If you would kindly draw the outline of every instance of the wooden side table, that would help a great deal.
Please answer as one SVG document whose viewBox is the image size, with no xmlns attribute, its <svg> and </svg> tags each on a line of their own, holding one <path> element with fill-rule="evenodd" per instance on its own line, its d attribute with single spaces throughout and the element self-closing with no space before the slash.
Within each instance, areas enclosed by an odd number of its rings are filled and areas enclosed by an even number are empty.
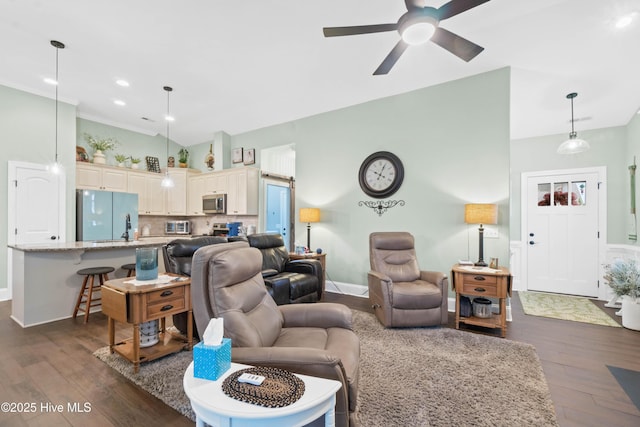
<svg viewBox="0 0 640 427">
<path fill-rule="evenodd" d="M 511 276 L 509 270 L 503 266 L 498 269 L 490 269 L 485 267 L 463 266 L 457 264 L 452 267 L 452 288 L 456 293 L 455 326 L 457 330 L 461 324 L 466 324 L 479 326 L 493 329 L 500 328 L 502 338 L 506 336 L 507 323 L 506 320 L 506 298 L 511 295 Z M 494 314 L 489 318 L 482 318 L 474 316 L 466 317 L 460 317 L 460 295 L 474 296 L 476 297 L 499 298 L 499 314 Z"/>
<path fill-rule="evenodd" d="M 318 254 L 314 252 L 303 254 L 297 254 L 290 251 L 289 256 L 289 260 L 311 259 L 315 259 L 320 261 L 322 268 L 323 272 L 322 293 L 324 294 L 325 289 L 326 273 L 326 253 Z"/>
<path fill-rule="evenodd" d="M 265 427 L 298 426 L 306 425 L 324 415 L 324 427 L 335 427 L 335 408 L 336 392 L 343 386 L 340 382 L 328 379 L 296 374 L 305 383 L 305 392 L 299 400 L 287 406 L 276 408 L 270 408 L 243 402 L 227 396 L 222 390 L 222 384 L 227 377 L 238 370 L 252 367 L 248 365 L 232 363 L 230 369 L 217 380 L 213 381 L 194 377 L 194 366 L 192 361 L 186 371 L 183 378 L 183 386 L 186 394 L 196 415 L 196 426 L 202 427 L 206 424 L 214 426 L 256 426 Z"/>
<path fill-rule="evenodd" d="M 191 349 L 193 344 L 193 318 L 190 291 L 190 277 L 165 273 L 171 276 L 175 276 L 178 280 L 163 284 L 137 285 L 125 282 L 133 279 L 132 277 L 109 280 L 102 286 L 102 312 L 108 316 L 108 334 L 111 353 L 115 351 L 134 364 L 134 372 L 138 372 L 140 363 L 156 359 L 172 353 L 180 351 L 184 348 Z M 148 321 L 157 319 L 161 322 L 159 342 L 146 348 L 140 348 L 140 324 Z M 165 328 L 165 317 L 184 312 L 188 312 L 186 341 L 181 337 L 172 335 Z M 133 337 L 115 344 L 115 321 L 133 325 Z"/>
</svg>

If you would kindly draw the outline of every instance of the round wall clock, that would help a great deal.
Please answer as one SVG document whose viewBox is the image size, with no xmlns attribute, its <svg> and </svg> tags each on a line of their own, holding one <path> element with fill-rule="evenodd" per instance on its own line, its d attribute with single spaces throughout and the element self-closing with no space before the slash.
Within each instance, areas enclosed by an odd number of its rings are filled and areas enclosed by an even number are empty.
<svg viewBox="0 0 640 427">
<path fill-rule="evenodd" d="M 404 172 L 403 164 L 397 156 L 392 153 L 384 151 L 380 151 L 372 154 L 365 159 L 360 167 L 359 174 L 359 183 L 363 191 L 368 195 L 375 198 L 385 198 L 390 196 L 398 190 L 403 182 Z"/>
</svg>

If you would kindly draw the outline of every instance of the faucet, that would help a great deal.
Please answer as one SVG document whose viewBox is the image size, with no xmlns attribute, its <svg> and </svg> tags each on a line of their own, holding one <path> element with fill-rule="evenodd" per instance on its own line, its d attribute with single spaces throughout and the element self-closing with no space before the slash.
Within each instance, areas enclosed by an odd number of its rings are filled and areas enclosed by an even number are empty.
<svg viewBox="0 0 640 427">
<path fill-rule="evenodd" d="M 130 214 L 127 213 L 125 221 L 125 232 L 123 233 L 121 237 L 125 239 L 126 242 L 130 241 L 129 240 L 129 234 L 128 230 L 132 229 L 131 228 Z"/>
</svg>

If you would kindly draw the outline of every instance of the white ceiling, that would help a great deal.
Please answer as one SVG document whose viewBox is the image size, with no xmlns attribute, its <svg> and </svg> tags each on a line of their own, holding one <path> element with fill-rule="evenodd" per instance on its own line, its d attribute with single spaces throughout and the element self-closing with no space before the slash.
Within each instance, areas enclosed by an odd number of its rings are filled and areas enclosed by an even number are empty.
<svg viewBox="0 0 640 427">
<path fill-rule="evenodd" d="M 166 95 L 163 86 L 172 86 L 171 113 L 177 119 L 171 126 L 171 138 L 184 146 L 211 140 L 215 132 L 222 130 L 232 135 L 508 66 L 512 67 L 511 108 L 511 135 L 513 139 L 570 132 L 570 101 L 564 97 L 572 91 L 580 94 L 574 101 L 577 131 L 627 124 L 640 105 L 640 12 L 630 26 L 620 30 L 613 25 L 619 16 L 640 9 L 640 0 L 493 0 L 442 22 L 441 26 L 486 48 L 468 64 L 432 43 L 409 48 L 387 76 L 371 75 L 399 39 L 397 32 L 330 38 L 323 38 L 322 27 L 393 23 L 406 11 L 403 0 L 327 0 L 311 2 L 298 0 L 243 1 L 229 0 L 119 0 L 99 1 L 73 0 L 0 0 L 0 37 L 3 41 L 0 59 L 0 84 L 54 98 L 55 88 L 42 82 L 44 77 L 55 77 L 55 49 L 49 43 L 53 39 L 67 44 L 59 53 L 59 99 L 76 104 L 81 117 L 150 134 L 165 133 Z M 114 85 L 119 77 L 130 81 L 129 89 Z M 429 6 L 438 7 L 447 1 L 427 0 Z M 124 108 L 112 104 L 115 98 L 127 101 Z"/>
</svg>

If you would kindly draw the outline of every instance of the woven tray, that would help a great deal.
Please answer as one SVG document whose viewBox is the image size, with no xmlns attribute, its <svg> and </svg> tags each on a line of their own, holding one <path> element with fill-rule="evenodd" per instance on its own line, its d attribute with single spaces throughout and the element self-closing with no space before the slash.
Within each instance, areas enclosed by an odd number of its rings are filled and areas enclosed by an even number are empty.
<svg viewBox="0 0 640 427">
<path fill-rule="evenodd" d="M 275 408 L 287 406 L 297 401 L 304 394 L 305 386 L 303 381 L 288 371 L 276 368 L 268 367 L 255 367 L 237 371 L 226 378 L 223 382 L 222 389 L 225 394 L 237 400 L 262 406 Z M 239 382 L 236 378 L 245 373 L 259 375 L 265 377 L 263 383 L 259 386 Z"/>
</svg>

